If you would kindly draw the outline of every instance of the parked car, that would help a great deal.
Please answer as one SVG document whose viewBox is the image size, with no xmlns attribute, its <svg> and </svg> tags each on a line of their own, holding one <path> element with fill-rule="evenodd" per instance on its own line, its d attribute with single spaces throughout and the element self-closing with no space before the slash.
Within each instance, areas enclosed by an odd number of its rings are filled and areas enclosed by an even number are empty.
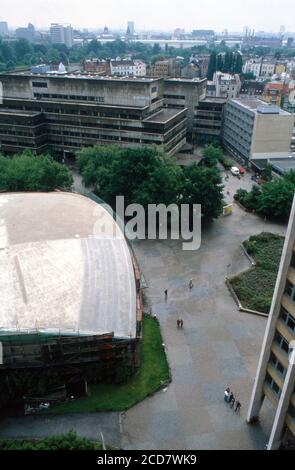
<svg viewBox="0 0 295 470">
<path fill-rule="evenodd" d="M 245 173 L 245 169 L 241 166 L 240 165 L 239 170 L 240 175 L 244 175 Z"/>
<path fill-rule="evenodd" d="M 232 168 L 231 166 L 231 171 L 230 169 L 232 175 L 234 176 L 238 176 L 240 175 L 240 171 L 239 168 L 233 166 Z"/>
</svg>

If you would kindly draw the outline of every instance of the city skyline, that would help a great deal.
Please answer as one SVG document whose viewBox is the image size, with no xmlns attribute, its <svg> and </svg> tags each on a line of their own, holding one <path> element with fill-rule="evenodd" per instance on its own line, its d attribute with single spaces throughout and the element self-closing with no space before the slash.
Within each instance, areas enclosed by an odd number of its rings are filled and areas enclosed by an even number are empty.
<svg viewBox="0 0 295 470">
<path fill-rule="evenodd" d="M 48 28 L 52 22 L 70 23 L 77 28 L 101 29 L 105 24 L 114 29 L 126 29 L 127 21 L 134 21 L 136 30 L 172 30 L 176 28 L 183 28 L 188 32 L 193 29 L 213 29 L 217 31 L 222 31 L 226 29 L 232 31 L 242 31 L 247 26 L 258 31 L 279 32 L 281 25 L 285 26 L 287 31 L 292 31 L 291 12 L 294 7 L 293 0 L 281 0 L 280 5 L 280 16 L 276 15 L 277 1 L 269 0 L 268 5 L 268 15 L 265 14 L 265 3 L 249 0 L 245 9 L 242 0 L 225 0 L 221 3 L 216 0 L 201 8 L 192 0 L 184 0 L 181 5 L 172 3 L 167 0 L 162 0 L 161 4 L 156 0 L 126 0 L 122 2 L 111 0 L 94 5 L 92 0 L 84 0 L 82 10 L 80 2 L 76 0 L 31 0 L 24 5 L 21 0 L 2 0 L 0 20 L 8 22 L 10 27 L 24 26 L 29 22 L 40 28 Z M 211 16 L 214 10 L 214 17 Z"/>
</svg>

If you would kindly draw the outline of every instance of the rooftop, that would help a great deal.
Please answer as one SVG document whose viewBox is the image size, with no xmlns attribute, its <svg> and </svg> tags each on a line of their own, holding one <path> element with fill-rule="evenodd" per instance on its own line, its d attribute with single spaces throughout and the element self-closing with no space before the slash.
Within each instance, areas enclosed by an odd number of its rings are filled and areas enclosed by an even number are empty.
<svg viewBox="0 0 295 470">
<path fill-rule="evenodd" d="M 291 114 L 275 105 L 268 104 L 262 100 L 258 98 L 253 97 L 249 98 L 246 98 L 242 97 L 244 98 L 239 98 L 231 99 L 230 101 L 250 110 L 258 114 L 274 114 L 285 115 L 289 115 Z"/>
<path fill-rule="evenodd" d="M 0 193 L 0 289 L 1 295 L 0 330 L 33 330 L 74 334 L 100 334 L 114 332 L 115 337 L 136 337 L 136 292 L 132 259 L 124 236 L 106 209 L 85 197 L 71 193 L 54 192 L 50 193 Z"/>
<path fill-rule="evenodd" d="M 15 71 L 0 73 L 0 77 L 3 76 L 26 77 L 41 78 L 56 78 L 61 79 L 90 80 L 125 82 L 138 82 L 151 83 L 156 82 L 160 80 L 159 78 L 139 77 L 134 77 L 102 76 L 96 73 L 82 72 L 78 72 L 73 73 L 69 72 L 64 73 L 60 73 L 57 71 L 51 71 L 47 73 L 39 73 L 41 74 L 32 73 L 31 70 L 18 70 L 20 71 Z"/>
<path fill-rule="evenodd" d="M 161 123 L 165 124 L 166 122 L 187 110 L 187 108 L 179 110 L 177 109 L 168 108 L 164 108 L 159 112 L 143 120 L 145 121 L 142 122 L 154 122 Z"/>
</svg>

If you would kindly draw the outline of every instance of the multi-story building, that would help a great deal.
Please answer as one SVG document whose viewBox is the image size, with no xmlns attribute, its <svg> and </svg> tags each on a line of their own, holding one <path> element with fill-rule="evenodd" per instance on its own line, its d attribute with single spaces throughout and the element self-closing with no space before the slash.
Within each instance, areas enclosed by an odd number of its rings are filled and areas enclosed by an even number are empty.
<svg viewBox="0 0 295 470">
<path fill-rule="evenodd" d="M 253 159 L 266 159 L 280 155 L 285 156 L 289 152 L 294 124 L 294 116 L 276 106 L 267 104 L 257 98 L 237 99 L 229 100 L 225 107 L 223 134 L 223 141 L 225 146 L 233 155 L 242 159 L 246 164 Z"/>
<path fill-rule="evenodd" d="M 250 59 L 246 61 L 243 67 L 243 72 L 244 74 L 251 73 L 258 79 L 260 77 L 261 67 L 261 59 Z"/>
<path fill-rule="evenodd" d="M 240 96 L 241 97 L 259 97 L 263 94 L 264 90 L 264 81 L 252 80 L 246 80 L 241 83 Z"/>
<path fill-rule="evenodd" d="M 0 36 L 8 36 L 9 33 L 8 28 L 8 23 L 5 21 L 0 21 Z"/>
<path fill-rule="evenodd" d="M 208 88 L 207 95 L 209 96 L 227 98 L 231 99 L 232 98 L 236 98 L 239 94 L 241 87 L 241 82 L 240 78 L 238 74 L 234 74 L 234 75 L 221 72 L 215 72 L 212 82 L 208 82 Z"/>
<path fill-rule="evenodd" d="M 281 106 L 283 97 L 286 93 L 287 85 L 282 82 L 267 82 L 264 87 L 264 92 L 262 98 L 265 102 L 279 106 Z"/>
<path fill-rule="evenodd" d="M 111 60 L 110 63 L 110 67 L 111 75 L 126 76 L 142 77 L 146 76 L 146 65 L 143 61 L 137 60 L 126 60 L 122 59 L 124 60 Z"/>
<path fill-rule="evenodd" d="M 29 42 L 33 42 L 35 38 L 35 27 L 30 22 L 27 27 L 28 28 L 20 27 L 22 28 L 17 28 L 15 32 L 17 38 L 27 39 Z"/>
<path fill-rule="evenodd" d="M 261 65 L 260 76 L 266 78 L 272 77 L 275 73 L 276 67 L 276 63 L 272 61 L 262 61 Z"/>
<path fill-rule="evenodd" d="M 73 30 L 70 24 L 62 24 L 52 23 L 50 27 L 50 34 L 51 42 L 55 44 L 64 44 L 69 48 L 73 46 Z"/>
<path fill-rule="evenodd" d="M 84 72 L 95 73 L 103 75 L 111 75 L 110 61 L 108 60 L 102 59 L 98 59 L 92 58 L 94 59 L 88 59 L 84 60 L 82 65 L 83 69 Z"/>
<path fill-rule="evenodd" d="M 249 408 L 247 420 L 250 424 L 257 421 L 265 398 L 270 402 L 275 411 L 272 428 L 267 447 L 270 450 L 278 449 L 283 441 L 295 441 L 295 198 L 294 200 L 277 279 L 271 308 L 268 320 Z"/>
<path fill-rule="evenodd" d="M 164 94 L 165 104 L 168 108 L 177 109 L 187 109 L 187 131 L 189 140 L 195 140 L 196 114 L 200 99 L 206 98 L 206 79 L 164 79 Z"/>
<path fill-rule="evenodd" d="M 150 68 L 148 74 L 150 77 L 157 78 L 164 78 L 168 77 L 173 78 L 179 78 L 181 75 L 181 69 L 179 61 L 173 58 L 168 59 L 156 61 Z"/>
<path fill-rule="evenodd" d="M 187 109 L 165 109 L 164 104 L 164 85 L 161 79 L 111 77 L 100 77 L 96 75 L 70 74 L 66 72 L 50 72 L 37 75 L 28 70 L 0 74 L 0 84 L 3 90 L 3 102 L 0 108 L 0 150 L 10 154 L 26 149 L 38 154 L 50 148 L 59 155 L 72 154 L 79 148 L 88 146 L 114 144 L 129 147 L 137 147 L 154 144 L 163 145 L 167 152 L 174 153 L 186 143 L 186 119 Z"/>
<path fill-rule="evenodd" d="M 200 100 L 198 104 L 197 109 L 195 121 L 195 130 L 196 140 L 199 144 L 212 143 L 221 143 L 223 121 L 223 117 L 224 107 L 227 101 L 227 98 L 207 97 Z"/>
</svg>

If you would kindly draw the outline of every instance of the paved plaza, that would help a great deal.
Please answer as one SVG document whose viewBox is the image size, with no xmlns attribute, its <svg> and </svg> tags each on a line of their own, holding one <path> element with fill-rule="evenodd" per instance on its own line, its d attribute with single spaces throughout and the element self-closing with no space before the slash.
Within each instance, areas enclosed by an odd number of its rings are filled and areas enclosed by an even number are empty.
<svg viewBox="0 0 295 470">
<path fill-rule="evenodd" d="M 284 227 L 263 221 L 255 215 L 247 214 L 235 205 L 233 216 L 221 218 L 203 231 L 202 247 L 196 252 L 183 252 L 180 243 L 173 241 L 141 241 L 134 246 L 137 256 L 149 287 L 146 292 L 149 303 L 160 322 L 172 375 L 172 382 L 166 391 L 161 391 L 128 411 L 123 418 L 122 447 L 130 449 L 264 449 L 270 429 L 272 410 L 264 407 L 260 426 L 248 426 L 245 419 L 266 323 L 265 318 L 239 312 L 225 285 L 225 278 L 249 267 L 249 263 L 240 247 L 240 243 L 251 235 L 265 230 L 284 235 Z M 223 401 L 223 392 L 228 385 L 243 404 L 239 416 Z M 242 181 L 230 176 L 226 191 L 233 195 L 235 186 L 251 187 L 250 175 Z M 175 323 L 180 316 L 184 321 L 184 330 L 178 330 Z M 193 278 L 194 288 L 190 291 L 187 284 Z M 164 293 L 168 288 L 168 298 L 166 303 Z"/>
</svg>

